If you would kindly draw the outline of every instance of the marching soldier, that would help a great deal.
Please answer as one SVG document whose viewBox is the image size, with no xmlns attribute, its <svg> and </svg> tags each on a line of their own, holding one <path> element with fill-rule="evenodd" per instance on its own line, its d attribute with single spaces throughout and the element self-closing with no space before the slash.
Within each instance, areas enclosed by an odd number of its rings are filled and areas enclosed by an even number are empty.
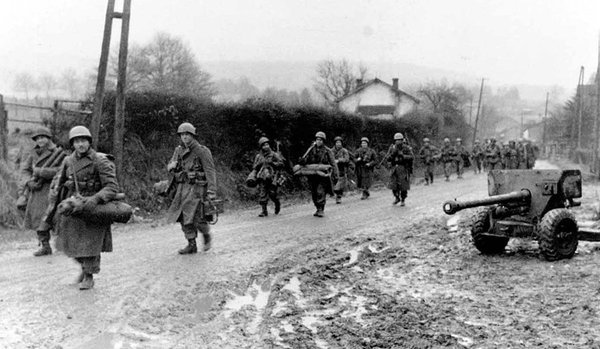
<svg viewBox="0 0 600 349">
<path fill-rule="evenodd" d="M 508 163 L 507 163 L 510 158 L 510 154 L 509 143 L 510 142 L 506 141 L 502 144 L 501 153 L 501 168 L 503 169 L 507 169 L 508 167 Z"/>
<path fill-rule="evenodd" d="M 456 141 L 455 152 L 456 150 L 455 165 L 456 165 L 457 177 L 458 179 L 462 179 L 463 177 L 462 175 L 464 171 L 464 165 L 470 165 L 466 163 L 466 160 L 468 160 L 468 152 L 465 147 L 462 143 L 462 139 L 457 137 Z"/>
<path fill-rule="evenodd" d="M 508 151 L 504 154 L 507 158 L 505 164 L 506 162 L 506 169 L 518 169 L 519 165 L 518 150 L 516 146 L 516 141 L 512 140 L 508 142 Z"/>
<path fill-rule="evenodd" d="M 449 181 L 450 176 L 451 172 L 451 165 L 455 162 L 456 156 L 456 149 L 451 145 L 449 137 L 444 139 L 444 144 L 441 150 L 441 160 L 443 164 L 445 179 L 445 181 Z"/>
<path fill-rule="evenodd" d="M 49 129 L 42 127 L 35 132 L 32 137 L 36 144 L 26 158 L 21 164 L 21 175 L 22 182 L 18 189 L 19 197 L 17 201 L 17 207 L 25 211 L 25 219 L 24 224 L 26 229 L 37 230 L 37 235 L 39 243 L 41 247 L 38 251 L 34 252 L 34 256 L 41 256 L 53 254 L 50 244 L 50 233 L 49 229 L 41 230 L 38 229 L 42 218 L 49 204 L 48 197 L 52 180 L 66 155 L 63 149 L 55 145 Z"/>
<path fill-rule="evenodd" d="M 278 172 L 283 165 L 283 160 L 279 154 L 275 152 L 270 148 L 268 137 L 261 137 L 258 142 L 261 151 L 256 155 L 253 167 L 257 174 L 257 179 L 259 190 L 259 202 L 262 208 L 262 210 L 258 217 L 264 217 L 268 216 L 267 206 L 269 198 L 272 200 L 275 206 L 274 211 L 275 215 L 279 214 L 281 205 L 278 196 L 278 190 L 279 184 L 277 181 Z"/>
<path fill-rule="evenodd" d="M 176 148 L 172 157 L 166 169 L 173 174 L 176 185 L 176 192 L 169 208 L 167 223 L 180 222 L 185 237 L 188 241 L 188 245 L 179 251 L 179 254 L 190 254 L 197 253 L 196 239 L 199 231 L 203 235 L 204 246 L 203 250 L 208 251 L 211 247 L 210 227 L 204 216 L 203 203 L 206 199 L 216 199 L 217 182 L 214 161 L 210 150 L 196 140 L 196 128 L 188 122 L 180 124 L 177 131 L 182 144 Z"/>
<path fill-rule="evenodd" d="M 424 145 L 422 147 L 419 152 L 419 156 L 424 165 L 425 185 L 433 184 L 434 178 L 434 173 L 435 161 L 438 156 L 438 149 L 434 146 L 430 144 L 429 138 L 424 138 L 423 141 Z"/>
<path fill-rule="evenodd" d="M 393 205 L 400 203 L 401 206 L 405 206 L 405 200 L 407 197 L 407 193 L 410 188 L 410 169 L 414 156 L 411 148 L 404 143 L 404 136 L 400 133 L 396 133 L 394 136 L 394 144 L 390 146 L 387 159 L 390 163 L 392 167 L 390 178 L 392 192 L 395 198 Z"/>
<path fill-rule="evenodd" d="M 326 136 L 324 132 L 318 131 L 315 136 L 315 140 L 313 144 L 306 153 L 299 161 L 299 165 L 307 165 L 311 164 L 322 165 L 327 165 L 331 166 L 331 172 L 329 176 L 322 176 L 317 174 L 308 176 L 309 185 L 310 185 L 313 202 L 316 208 L 315 217 L 324 217 L 324 209 L 326 202 L 326 196 L 328 193 L 333 195 L 333 189 L 332 180 L 338 177 L 338 172 L 333 153 L 324 143 Z"/>
<path fill-rule="evenodd" d="M 369 147 L 369 139 L 366 137 L 361 137 L 361 147 L 356 151 L 355 156 L 356 170 L 358 182 L 358 187 L 362 189 L 362 193 L 361 200 L 365 200 L 370 196 L 369 189 L 373 181 L 373 175 L 374 168 L 377 163 L 375 151 Z"/>
<path fill-rule="evenodd" d="M 53 181 L 54 186 L 50 193 L 48 210 L 41 224 L 48 224 L 53 223 L 53 213 L 57 204 L 64 199 L 76 195 L 83 196 L 83 204 L 67 213 L 59 214 L 56 223 L 56 230 L 63 244 L 67 256 L 75 259 L 81 266 L 81 273 L 78 278 L 80 290 L 87 290 L 94 286 L 93 274 L 100 273 L 100 252 L 112 252 L 112 244 L 111 223 L 93 222 L 74 216 L 75 210 L 86 211 L 93 211 L 98 204 L 105 203 L 113 200 L 117 193 L 119 187 L 116 177 L 115 166 L 106 155 L 97 152 L 91 148 L 92 138 L 90 131 L 85 126 L 74 126 L 69 133 L 69 141 L 75 152 L 65 158 Z"/>
<path fill-rule="evenodd" d="M 477 139 L 474 144 L 471 154 L 474 162 L 474 166 L 473 166 L 475 174 L 481 173 L 484 159 L 484 151 L 481 145 L 479 140 Z"/>
<path fill-rule="evenodd" d="M 334 192 L 336 196 L 336 204 L 340 204 L 342 196 L 347 185 L 347 173 L 348 167 L 350 163 L 350 155 L 347 149 L 343 148 L 343 141 L 342 137 L 338 136 L 334 138 L 335 144 L 333 149 L 333 153 L 336 165 L 337 165 L 339 174 L 337 181 L 334 187 Z"/>
<path fill-rule="evenodd" d="M 486 161 L 488 165 L 488 170 L 500 169 L 501 164 L 501 151 L 500 147 L 496 143 L 496 138 L 491 138 L 488 146 L 485 151 Z"/>
<path fill-rule="evenodd" d="M 534 150 L 529 141 L 524 139 L 520 139 L 520 144 L 518 148 L 519 158 L 519 168 L 526 169 L 533 169 L 535 162 L 535 155 Z"/>
</svg>

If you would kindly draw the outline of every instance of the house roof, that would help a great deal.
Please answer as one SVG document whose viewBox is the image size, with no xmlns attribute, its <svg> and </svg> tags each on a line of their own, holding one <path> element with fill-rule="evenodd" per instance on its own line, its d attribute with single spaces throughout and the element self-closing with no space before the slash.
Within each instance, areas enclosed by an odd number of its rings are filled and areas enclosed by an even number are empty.
<svg viewBox="0 0 600 349">
<path fill-rule="evenodd" d="M 336 102 L 339 102 L 349 97 L 362 91 L 372 85 L 377 84 L 382 84 L 387 87 L 391 90 L 398 96 L 403 95 L 409 98 L 418 104 L 420 100 L 413 96 L 399 89 L 394 89 L 393 86 L 383 81 L 378 78 L 375 78 L 370 81 L 360 85 L 360 86 L 346 95 L 337 99 Z"/>
<path fill-rule="evenodd" d="M 395 111 L 395 106 L 385 105 L 367 105 L 365 106 L 358 106 L 357 111 L 359 113 L 365 116 L 373 116 L 387 114 L 393 115 Z"/>
</svg>

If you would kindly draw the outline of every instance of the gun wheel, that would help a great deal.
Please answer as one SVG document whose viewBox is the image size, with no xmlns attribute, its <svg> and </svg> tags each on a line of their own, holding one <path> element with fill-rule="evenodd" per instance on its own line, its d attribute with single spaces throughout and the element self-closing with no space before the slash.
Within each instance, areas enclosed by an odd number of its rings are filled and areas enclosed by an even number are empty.
<svg viewBox="0 0 600 349">
<path fill-rule="evenodd" d="M 491 229 L 491 209 L 490 207 L 477 211 L 474 216 L 471 231 L 473 242 L 476 248 L 483 254 L 499 254 L 503 252 L 509 240 L 509 237 L 500 237 L 487 235 Z"/>
<path fill-rule="evenodd" d="M 544 215 L 538 226 L 538 233 L 540 252 L 547 261 L 555 261 L 561 259 L 572 258 L 578 246 L 578 231 L 577 222 L 573 214 L 567 209 L 553 209 Z"/>
</svg>

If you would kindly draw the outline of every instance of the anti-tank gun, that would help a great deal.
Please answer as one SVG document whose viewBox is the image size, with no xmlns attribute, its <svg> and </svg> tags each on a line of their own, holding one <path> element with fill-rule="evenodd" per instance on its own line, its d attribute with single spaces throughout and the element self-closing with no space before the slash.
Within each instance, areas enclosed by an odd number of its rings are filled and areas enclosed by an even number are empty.
<svg viewBox="0 0 600 349">
<path fill-rule="evenodd" d="M 503 252 L 510 238 L 530 238 L 538 240 L 541 254 L 549 261 L 573 257 L 578 245 L 578 240 L 600 241 L 600 234 L 595 231 L 579 229 L 571 208 L 581 204 L 574 200 L 582 197 L 582 179 L 580 170 L 493 170 L 488 173 L 488 190 L 489 198 L 460 202 L 456 200 L 446 202 L 443 206 L 444 212 L 450 215 L 465 209 L 479 207 L 480 209 L 474 214 L 471 229 L 471 233 L 475 247 L 484 254 L 497 254 Z"/>
</svg>

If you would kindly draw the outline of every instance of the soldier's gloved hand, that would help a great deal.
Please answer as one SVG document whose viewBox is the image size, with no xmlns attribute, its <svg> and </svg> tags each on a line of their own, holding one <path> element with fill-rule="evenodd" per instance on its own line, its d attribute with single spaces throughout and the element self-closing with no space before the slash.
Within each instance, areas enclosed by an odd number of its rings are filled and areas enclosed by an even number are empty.
<svg viewBox="0 0 600 349">
<path fill-rule="evenodd" d="M 207 194 L 207 198 L 210 200 L 215 200 L 217 197 L 215 193 L 211 191 L 208 191 Z"/>
<path fill-rule="evenodd" d="M 169 162 L 167 166 L 167 170 L 170 171 L 174 170 L 177 166 L 177 162 L 176 161 L 172 161 L 170 162 Z"/>
<path fill-rule="evenodd" d="M 37 181 L 33 179 L 28 181 L 27 182 L 26 184 L 27 186 L 30 190 L 35 190 L 37 187 Z"/>
<path fill-rule="evenodd" d="M 36 177 L 40 177 L 41 172 L 41 168 L 34 168 L 33 171 L 33 176 Z"/>
<path fill-rule="evenodd" d="M 81 207 L 81 211 L 85 211 L 90 212 L 100 203 L 101 199 L 97 196 L 93 195 L 94 196 L 84 197 L 82 206 Z"/>
</svg>

